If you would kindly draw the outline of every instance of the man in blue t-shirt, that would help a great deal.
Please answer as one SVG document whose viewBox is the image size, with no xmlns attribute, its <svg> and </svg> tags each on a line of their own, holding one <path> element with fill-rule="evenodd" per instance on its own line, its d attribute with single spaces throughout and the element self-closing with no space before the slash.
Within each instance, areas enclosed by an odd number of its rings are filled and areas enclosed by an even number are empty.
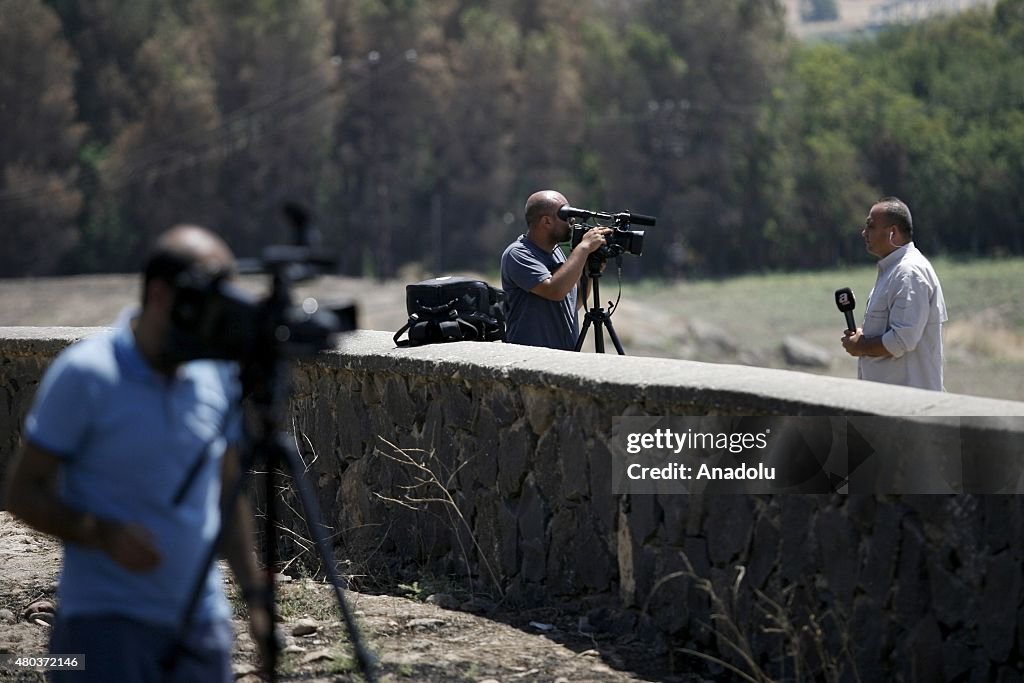
<svg viewBox="0 0 1024 683">
<path fill-rule="evenodd" d="M 233 681 L 231 616 L 217 566 L 205 567 L 206 556 L 221 528 L 222 514 L 232 517 L 221 539 L 221 549 L 246 597 L 254 639 L 265 649 L 271 628 L 265 578 L 252 551 L 252 512 L 245 496 L 230 496 L 241 473 L 236 444 L 240 441 L 239 388 L 235 364 L 211 361 L 173 362 L 166 354 L 177 278 L 185 271 L 219 275 L 234 271 L 234 258 L 226 244 L 203 227 L 178 225 L 160 237 L 145 269 L 141 310 L 124 312 L 112 332 L 88 338 L 64 350 L 46 371 L 25 424 L 23 449 L 12 467 L 6 498 L 8 510 L 34 528 L 63 539 L 64 559 L 57 597 L 58 611 L 51 643 L 52 653 L 85 655 L 85 671 L 54 671 L 54 680 L 91 681 Z M 185 640 L 170 672 L 162 670 L 199 574 L 209 570 Z"/>
<path fill-rule="evenodd" d="M 591 228 L 566 259 L 558 243 L 569 241 L 572 235 L 572 225 L 558 216 L 558 210 L 569 203 L 560 192 L 547 190 L 534 193 L 526 200 L 525 215 L 528 230 L 506 248 L 501 259 L 501 276 L 507 304 L 506 339 L 512 343 L 566 350 L 574 350 L 579 332 L 577 309 L 586 303 L 586 291 L 581 297 L 578 291 L 588 257 L 605 243 L 610 228 Z"/>
</svg>

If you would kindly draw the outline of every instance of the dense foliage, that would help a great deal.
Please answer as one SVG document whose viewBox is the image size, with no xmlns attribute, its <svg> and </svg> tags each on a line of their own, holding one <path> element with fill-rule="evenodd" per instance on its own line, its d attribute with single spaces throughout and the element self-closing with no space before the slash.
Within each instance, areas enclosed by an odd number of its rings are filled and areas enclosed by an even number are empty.
<svg viewBox="0 0 1024 683">
<path fill-rule="evenodd" d="M 216 227 L 243 256 L 289 237 L 277 209 L 285 198 L 311 205 L 326 242 L 340 248 L 344 273 L 389 276 L 405 263 L 420 262 L 427 270 L 494 269 L 501 249 L 522 230 L 521 204 L 532 190 L 555 186 L 579 206 L 609 211 L 630 210 L 659 216 L 637 265 L 650 275 L 671 276 L 826 266 L 863 260 L 858 228 L 872 200 L 887 193 L 904 197 L 915 212 L 919 241 L 929 253 L 1023 253 L 1024 121 L 1024 0 L 1000 0 L 995 7 L 886 32 L 848 44 L 798 44 L 787 33 L 779 0 L 28 0 L 0 0 L 0 219 L 7 247 L 0 255 L 0 276 L 135 269 L 150 237 L 173 222 L 192 221 Z"/>
</svg>

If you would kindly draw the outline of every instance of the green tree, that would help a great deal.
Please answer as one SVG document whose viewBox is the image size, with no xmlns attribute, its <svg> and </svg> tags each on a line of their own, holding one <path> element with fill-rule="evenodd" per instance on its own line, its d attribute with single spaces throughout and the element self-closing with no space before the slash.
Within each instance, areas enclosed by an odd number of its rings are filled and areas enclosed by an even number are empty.
<svg viewBox="0 0 1024 683">
<path fill-rule="evenodd" d="M 629 207 L 667 217 L 651 234 L 665 248 L 644 257 L 644 268 L 651 272 L 674 273 L 683 267 L 688 272 L 722 273 L 749 265 L 748 227 L 755 233 L 764 221 L 750 215 L 760 199 L 742 183 L 758 181 L 769 166 L 752 163 L 748 155 L 763 141 L 760 126 L 784 53 L 785 37 L 782 7 L 775 1 L 741 0 L 717 3 L 650 1 L 636 3 L 632 22 L 616 33 L 609 24 L 599 27 L 587 75 L 588 97 L 597 112 L 588 145 L 596 157 L 590 164 L 601 171 L 606 187 L 599 201 L 606 206 Z"/>
<path fill-rule="evenodd" d="M 204 67 L 213 80 L 216 108 L 222 120 L 209 144 L 219 146 L 216 186 L 216 224 L 239 252 L 254 255 L 266 245 L 290 241 L 279 211 L 286 199 L 315 204 L 324 177 L 329 175 L 328 161 L 339 98 L 337 93 L 338 65 L 332 54 L 331 27 L 321 0 L 267 0 L 255 3 L 238 0 L 213 0 L 195 5 L 191 14 L 198 44 L 205 47 Z"/>
<path fill-rule="evenodd" d="M 47 274 L 53 272 L 63 255 L 75 245 L 77 237 L 74 222 L 81 205 L 81 193 L 75 188 L 76 156 L 85 127 L 75 121 L 77 113 L 73 96 L 73 75 L 77 63 L 61 33 L 58 17 L 39 0 L 0 0 L 0 62 L 4 67 L 0 74 L 0 127 L 4 132 L 0 152 L 0 216 L 6 247 L 0 254 L 0 275 Z"/>
<path fill-rule="evenodd" d="M 181 18 L 169 10 L 163 14 L 154 31 L 138 50 L 130 76 L 141 95 L 135 118 L 124 124 L 99 162 L 100 186 L 95 210 L 86 231 L 91 258 L 123 270 L 136 269 L 154 236 L 176 222 L 193 222 L 220 227 L 216 221 L 218 149 L 211 133 L 221 124 L 215 96 L 215 83 L 206 65 L 208 59 L 195 29 L 182 24 Z"/>
<path fill-rule="evenodd" d="M 331 193 L 324 193 L 330 206 L 331 228 L 345 246 L 342 252 L 346 272 L 391 277 L 404 262 L 430 260 L 431 244 L 431 196 L 436 196 L 445 180 L 436 170 L 438 150 L 441 146 L 451 81 L 438 21 L 451 3 L 373 1 L 358 3 L 333 3 L 329 12 L 335 26 L 334 49 L 343 64 L 339 88 L 345 103 L 335 124 L 331 155 L 335 181 Z"/>
</svg>

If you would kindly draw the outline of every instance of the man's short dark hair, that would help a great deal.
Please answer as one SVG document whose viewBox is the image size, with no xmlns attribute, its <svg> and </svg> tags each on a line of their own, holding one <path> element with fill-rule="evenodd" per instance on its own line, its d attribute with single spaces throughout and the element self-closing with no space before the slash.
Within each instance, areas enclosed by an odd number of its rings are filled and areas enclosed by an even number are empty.
<svg viewBox="0 0 1024 683">
<path fill-rule="evenodd" d="M 881 198 L 877 203 L 881 205 L 884 215 L 892 221 L 908 239 L 913 239 L 913 219 L 909 208 L 903 201 L 896 197 L 890 196 Z"/>
<path fill-rule="evenodd" d="M 525 212 L 525 218 L 528 228 L 534 225 L 544 216 L 553 216 L 561 206 L 558 201 L 550 197 L 544 197 L 527 204 Z"/>
<path fill-rule="evenodd" d="M 200 271 L 209 276 L 231 276 L 235 271 L 234 258 L 226 244 L 218 237 L 207 229 L 200 226 L 188 224 L 179 224 L 160 235 L 151 250 L 144 265 L 142 302 L 144 306 L 148 296 L 150 284 L 154 281 L 161 281 L 173 286 L 177 286 L 181 275 L 189 271 Z"/>
</svg>

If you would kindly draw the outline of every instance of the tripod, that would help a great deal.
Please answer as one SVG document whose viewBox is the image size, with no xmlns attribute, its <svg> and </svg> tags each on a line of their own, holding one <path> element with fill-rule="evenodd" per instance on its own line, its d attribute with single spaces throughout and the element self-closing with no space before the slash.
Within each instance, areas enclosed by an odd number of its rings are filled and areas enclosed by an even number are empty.
<svg viewBox="0 0 1024 683">
<path fill-rule="evenodd" d="M 229 497 L 221 527 L 196 578 L 173 645 L 163 660 L 164 670 L 171 670 L 185 649 L 184 642 L 209 571 L 215 561 L 223 535 L 232 523 L 231 516 L 255 463 L 263 464 L 266 469 L 265 481 L 266 513 L 264 526 L 267 604 L 271 625 L 263 651 L 269 653 L 266 665 L 271 682 L 277 680 L 276 671 L 279 647 L 274 631 L 276 611 L 273 576 L 277 558 L 277 512 L 275 482 L 277 469 L 283 469 L 290 473 L 299 496 L 308 531 L 314 541 L 317 553 L 332 587 L 363 675 L 369 683 L 377 681 L 375 658 L 361 639 L 353 616 L 343 594 L 342 581 L 332 560 L 330 550 L 322 532 L 318 507 L 303 478 L 303 463 L 287 436 L 279 427 L 289 393 L 286 389 L 287 362 L 275 352 L 260 353 L 261 358 L 243 369 L 243 385 L 252 400 L 254 429 L 247 429 L 246 449 L 242 470 Z M 175 497 L 175 501 L 183 499 L 192 479 L 191 472 Z"/>
<path fill-rule="evenodd" d="M 582 328 L 575 347 L 575 351 L 579 352 L 582 348 L 586 335 L 593 323 L 595 331 L 594 339 L 596 352 L 601 353 L 605 352 L 603 328 L 607 328 L 608 333 L 619 355 L 625 355 L 623 348 L 612 324 L 611 316 L 600 304 L 599 280 L 602 274 L 603 259 L 591 258 L 587 261 L 588 276 L 590 280 L 594 306 L 586 311 L 583 328 Z"/>
</svg>

